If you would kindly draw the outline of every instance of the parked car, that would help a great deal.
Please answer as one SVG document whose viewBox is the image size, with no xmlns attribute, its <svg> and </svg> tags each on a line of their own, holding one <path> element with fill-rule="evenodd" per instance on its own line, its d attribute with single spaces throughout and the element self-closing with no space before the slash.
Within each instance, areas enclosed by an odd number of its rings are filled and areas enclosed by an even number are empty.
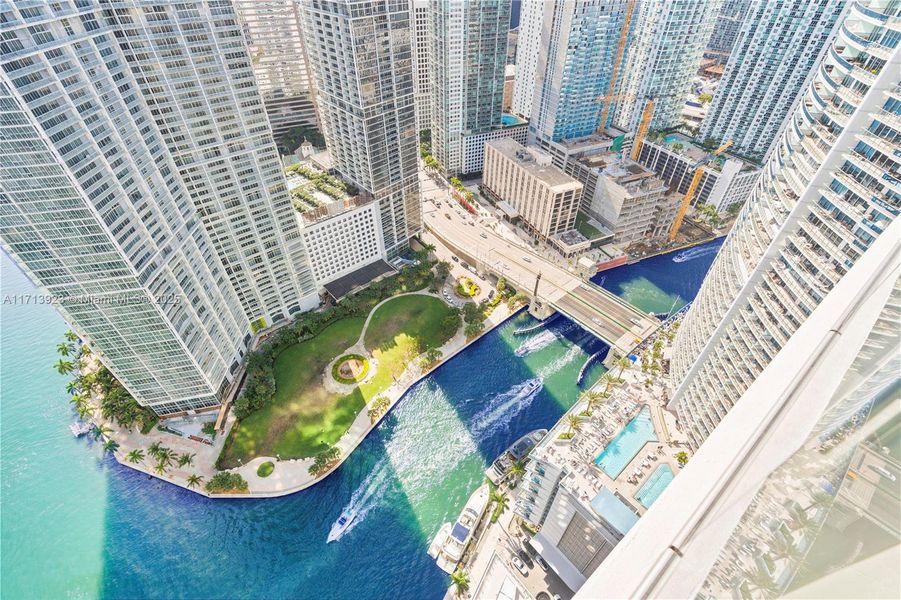
<svg viewBox="0 0 901 600">
<path fill-rule="evenodd" d="M 524 563 L 516 556 L 511 556 L 511 563 L 524 577 L 528 577 L 528 571 Z"/>
<path fill-rule="evenodd" d="M 532 559 L 526 551 L 522 550 L 518 550 L 518 557 L 526 564 L 529 569 L 534 568 L 534 563 Z"/>
<path fill-rule="evenodd" d="M 526 262 L 531 263 L 531 259 L 527 256 L 524 255 L 520 258 Z"/>
<path fill-rule="evenodd" d="M 534 556 L 535 561 L 542 570 L 547 571 L 549 567 L 545 561 L 540 555 L 536 553 Z"/>
<path fill-rule="evenodd" d="M 444 215 L 449 221 L 451 218 L 449 214 L 445 212 Z"/>
<path fill-rule="evenodd" d="M 459 262 L 459 258 L 455 255 L 452 255 L 451 257 L 452 261 L 457 262 Z"/>
</svg>

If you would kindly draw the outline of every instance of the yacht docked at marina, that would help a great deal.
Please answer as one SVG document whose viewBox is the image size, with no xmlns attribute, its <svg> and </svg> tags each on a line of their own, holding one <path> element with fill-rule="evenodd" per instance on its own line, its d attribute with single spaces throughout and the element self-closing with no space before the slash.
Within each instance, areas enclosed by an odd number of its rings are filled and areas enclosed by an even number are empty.
<svg viewBox="0 0 901 600">
<path fill-rule="evenodd" d="M 489 501 L 489 491 L 488 484 L 483 484 L 470 497 L 460 515 L 455 523 L 445 523 L 430 544 L 428 551 L 429 556 L 435 559 L 438 566 L 449 574 L 454 572 L 473 536 L 473 533 L 486 509 Z"/>
<path fill-rule="evenodd" d="M 547 429 L 539 429 L 528 433 L 517 440 L 498 457 L 486 471 L 486 475 L 491 482 L 496 485 L 500 485 L 506 479 L 510 469 L 514 463 L 526 457 L 531 451 L 544 437 L 547 433 Z"/>
</svg>

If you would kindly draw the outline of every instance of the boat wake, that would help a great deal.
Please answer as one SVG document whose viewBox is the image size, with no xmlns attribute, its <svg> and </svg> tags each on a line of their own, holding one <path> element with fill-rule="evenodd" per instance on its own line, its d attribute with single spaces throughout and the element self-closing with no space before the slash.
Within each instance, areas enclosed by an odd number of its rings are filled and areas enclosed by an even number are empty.
<svg viewBox="0 0 901 600">
<path fill-rule="evenodd" d="M 528 354 L 542 349 L 550 345 L 557 340 L 557 336 L 555 332 L 550 330 L 545 330 L 540 333 L 525 340 L 513 353 L 518 357 L 522 357 Z"/>
<path fill-rule="evenodd" d="M 719 247 L 709 247 L 707 248 L 693 248 L 680 252 L 673 257 L 672 261 L 676 263 L 681 263 L 718 253 Z"/>
<path fill-rule="evenodd" d="M 345 529 L 331 540 L 338 541 L 363 521 L 368 513 L 379 504 L 386 490 L 386 479 L 389 472 L 388 465 L 388 459 L 383 457 L 376 464 L 353 494 L 349 502 L 342 510 L 340 514 L 355 514 L 354 520 Z M 333 530 L 339 525 L 337 520 L 332 526 Z"/>
<path fill-rule="evenodd" d="M 512 416 L 520 412 L 531 404 L 543 387 L 543 378 L 537 377 L 515 385 L 508 390 L 493 397 L 482 410 L 475 414 L 470 421 L 470 431 L 475 438 L 482 439 L 496 432 L 502 427 L 508 427 Z"/>
<path fill-rule="evenodd" d="M 573 345 L 568 349 L 566 353 L 543 366 L 538 370 L 537 374 L 542 380 L 552 375 L 583 353 L 581 349 L 578 345 Z"/>
</svg>

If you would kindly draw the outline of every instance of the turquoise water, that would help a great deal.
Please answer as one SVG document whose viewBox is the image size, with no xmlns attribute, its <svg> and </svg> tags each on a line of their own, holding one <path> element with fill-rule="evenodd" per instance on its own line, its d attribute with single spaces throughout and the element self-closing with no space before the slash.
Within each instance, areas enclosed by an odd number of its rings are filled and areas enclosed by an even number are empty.
<svg viewBox="0 0 901 600">
<path fill-rule="evenodd" d="M 675 134 L 669 134 L 664 137 L 664 142 L 667 143 L 672 143 L 677 141 L 681 141 L 679 135 Z"/>
<path fill-rule="evenodd" d="M 491 460 L 524 432 L 552 425 L 582 390 L 573 383 L 585 359 L 604 345 L 563 318 L 528 336 L 513 336 L 513 330 L 535 322 L 523 313 L 475 343 L 472 347 L 413 388 L 335 474 L 309 490 L 280 499 L 213 501 L 118 465 L 89 440 L 75 440 L 66 428 L 75 418 L 64 389 L 65 379 L 51 368 L 66 324 L 49 305 L 0 303 L 0 452 L 2 456 L 2 508 L 0 597 L 5 598 L 298 598 L 334 599 L 355 598 L 440 599 L 449 580 L 426 555 L 427 544 L 442 523 L 457 516 Z M 649 278 L 663 289 L 672 289 L 664 257 L 610 271 L 615 286 Z M 32 293 L 34 288 L 5 255 L 0 254 L 0 291 L 3 296 Z M 675 265 L 682 297 L 693 297 L 710 262 L 702 258 Z M 324 544 L 330 527 L 346 507 L 358 509 L 358 520 L 338 543 Z M 544 385 L 533 395 L 522 394 L 525 382 L 540 377 Z M 585 380 L 594 381 L 605 369 L 595 364 Z M 630 287 L 632 301 L 647 302 Z"/>
<path fill-rule="evenodd" d="M 694 298 L 701 286 L 703 279 L 725 238 L 720 238 L 689 249 L 656 256 L 632 265 L 627 265 L 604 271 L 593 277 L 592 282 L 601 286 L 645 311 L 663 314 L 679 309 Z"/>
<path fill-rule="evenodd" d="M 650 508 L 674 478 L 674 473 L 668 464 L 661 464 L 635 494 L 635 498 L 646 508 Z"/>
<path fill-rule="evenodd" d="M 507 114 L 503 114 L 501 118 L 501 123 L 506 126 L 513 125 L 518 123 L 521 121 L 517 117 Z"/>
<path fill-rule="evenodd" d="M 658 440 L 656 435 L 648 406 L 644 406 L 641 410 L 607 446 L 594 461 L 609 476 L 614 480 L 641 450 L 647 442 Z"/>
</svg>

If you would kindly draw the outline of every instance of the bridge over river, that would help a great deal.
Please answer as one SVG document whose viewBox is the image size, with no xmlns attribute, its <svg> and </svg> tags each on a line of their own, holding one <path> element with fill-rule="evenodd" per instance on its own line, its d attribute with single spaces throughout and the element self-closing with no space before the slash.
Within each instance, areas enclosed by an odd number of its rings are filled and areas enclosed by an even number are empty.
<svg viewBox="0 0 901 600">
<path fill-rule="evenodd" d="M 573 320 L 608 344 L 612 351 L 608 356 L 608 361 L 629 353 L 659 327 L 659 321 L 604 289 L 589 282 L 535 253 L 522 242 L 512 241 L 483 226 L 471 222 L 471 218 L 462 216 L 452 209 L 448 210 L 445 203 L 445 209 L 424 211 L 424 222 L 429 232 L 441 243 L 466 260 L 481 273 L 489 272 L 498 277 L 504 277 L 519 290 L 533 296 L 537 283 L 537 302 L 535 297 L 529 310 L 537 317 L 544 318 L 558 311 Z"/>
</svg>

